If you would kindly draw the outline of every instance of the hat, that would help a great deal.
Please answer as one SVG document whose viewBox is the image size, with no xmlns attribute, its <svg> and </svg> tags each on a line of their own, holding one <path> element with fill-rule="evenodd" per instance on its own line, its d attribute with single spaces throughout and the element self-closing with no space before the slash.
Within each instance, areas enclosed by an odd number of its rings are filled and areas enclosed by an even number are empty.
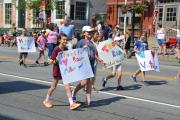
<svg viewBox="0 0 180 120">
<path fill-rule="evenodd" d="M 45 33 L 46 31 L 47 30 L 42 30 L 41 33 Z"/>
<path fill-rule="evenodd" d="M 120 26 L 118 25 L 116 25 L 116 28 L 120 28 Z"/>
<path fill-rule="evenodd" d="M 87 32 L 85 31 L 89 32 L 95 30 L 90 26 L 83 26 L 82 31 L 83 32 Z"/>
</svg>

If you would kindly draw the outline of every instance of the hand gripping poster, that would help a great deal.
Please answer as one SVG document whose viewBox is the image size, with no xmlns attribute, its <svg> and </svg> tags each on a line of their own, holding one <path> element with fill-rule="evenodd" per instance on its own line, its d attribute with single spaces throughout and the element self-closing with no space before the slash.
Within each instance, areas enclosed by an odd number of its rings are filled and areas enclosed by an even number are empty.
<svg viewBox="0 0 180 120">
<path fill-rule="evenodd" d="M 16 40 L 17 38 L 18 52 L 36 52 L 35 44 L 34 39 L 33 37 L 17 37 Z"/>
<path fill-rule="evenodd" d="M 158 58 L 156 53 L 150 50 L 144 50 L 146 51 L 142 51 L 138 52 L 135 54 L 138 61 L 139 66 L 142 72 L 143 71 L 148 71 L 153 70 L 157 72 L 158 72 L 160 71 Z"/>
<path fill-rule="evenodd" d="M 58 54 L 58 58 L 59 64 L 60 69 L 63 81 L 64 84 L 71 83 L 82 80 L 89 78 L 94 77 L 94 76 L 90 63 L 88 55 L 87 50 L 82 48 L 77 48 L 79 49 L 75 49 L 64 51 L 63 52 Z"/>
<path fill-rule="evenodd" d="M 116 44 L 113 40 L 105 40 L 107 41 L 100 42 L 97 48 L 99 57 L 105 62 L 105 67 L 108 68 L 113 67 L 115 65 L 121 64 L 124 59 L 124 51 L 118 46 Z"/>
</svg>

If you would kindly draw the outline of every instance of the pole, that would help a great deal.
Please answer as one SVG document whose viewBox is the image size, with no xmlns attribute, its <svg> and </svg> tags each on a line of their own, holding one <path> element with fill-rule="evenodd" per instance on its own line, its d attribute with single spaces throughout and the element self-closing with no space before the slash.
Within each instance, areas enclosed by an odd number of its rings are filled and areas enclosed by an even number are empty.
<svg viewBox="0 0 180 120">
<path fill-rule="evenodd" d="M 132 12 L 132 30 L 131 43 L 134 44 L 134 35 L 135 29 L 134 31 L 135 23 L 134 25 L 135 21 L 135 11 L 133 7 Z M 136 4 L 136 0 L 133 0 L 133 4 L 135 5 Z"/>
<path fill-rule="evenodd" d="M 126 25 L 127 17 L 127 13 L 125 13 L 124 18 L 124 36 L 126 33 Z M 127 5 L 127 0 L 125 0 L 125 5 Z"/>
</svg>

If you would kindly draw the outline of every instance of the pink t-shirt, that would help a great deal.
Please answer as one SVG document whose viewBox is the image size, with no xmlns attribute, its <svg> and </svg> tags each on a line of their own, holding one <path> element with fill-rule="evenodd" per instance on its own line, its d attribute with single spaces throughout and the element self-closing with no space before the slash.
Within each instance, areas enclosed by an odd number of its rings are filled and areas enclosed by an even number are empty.
<svg viewBox="0 0 180 120">
<path fill-rule="evenodd" d="M 50 43 L 57 44 L 58 33 L 53 31 L 50 31 L 47 35 L 47 43 Z"/>
<path fill-rule="evenodd" d="M 44 51 L 45 49 L 46 40 L 43 36 L 39 36 L 37 40 L 37 42 L 39 50 Z"/>
</svg>

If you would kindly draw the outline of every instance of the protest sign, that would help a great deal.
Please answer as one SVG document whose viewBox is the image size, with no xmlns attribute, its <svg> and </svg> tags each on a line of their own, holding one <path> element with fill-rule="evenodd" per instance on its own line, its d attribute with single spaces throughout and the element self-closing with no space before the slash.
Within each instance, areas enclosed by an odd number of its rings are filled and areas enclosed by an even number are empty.
<svg viewBox="0 0 180 120">
<path fill-rule="evenodd" d="M 94 77 L 94 76 L 90 63 L 88 55 L 87 50 L 86 50 L 82 48 L 77 48 L 79 49 L 74 49 L 66 51 L 62 51 L 64 52 L 58 54 L 59 64 L 60 69 L 63 81 L 64 84 L 71 83 L 82 80 L 89 78 Z"/>
</svg>

